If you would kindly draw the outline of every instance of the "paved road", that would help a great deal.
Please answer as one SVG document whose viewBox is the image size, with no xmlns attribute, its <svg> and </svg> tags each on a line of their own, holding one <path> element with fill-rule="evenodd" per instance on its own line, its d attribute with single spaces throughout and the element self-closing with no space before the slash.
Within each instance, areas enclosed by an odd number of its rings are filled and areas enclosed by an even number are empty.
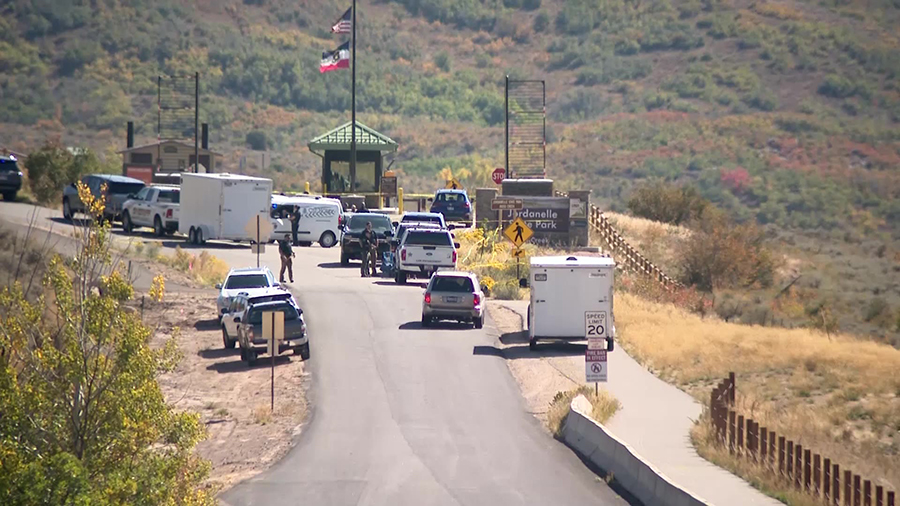
<svg viewBox="0 0 900 506">
<path fill-rule="evenodd" d="M 395 286 L 385 280 L 360 278 L 358 268 L 339 268 L 339 249 L 298 248 L 293 288 L 307 315 L 311 338 L 312 401 L 313 413 L 295 448 L 269 471 L 224 493 L 222 499 L 230 505 L 526 505 L 612 505 L 625 504 L 568 449 L 552 439 L 526 410 L 516 385 L 502 359 L 475 353 L 476 347 L 493 345 L 497 334 L 490 323 L 481 331 L 453 325 L 425 330 L 419 324 L 422 290 L 421 286 Z M 211 252 L 234 266 L 254 265 L 255 257 L 246 246 L 209 244 Z M 22 220 L 28 213 L 23 205 L 0 204 L 0 216 Z M 277 269 L 276 249 L 270 247 L 262 257 L 263 263 Z"/>
</svg>

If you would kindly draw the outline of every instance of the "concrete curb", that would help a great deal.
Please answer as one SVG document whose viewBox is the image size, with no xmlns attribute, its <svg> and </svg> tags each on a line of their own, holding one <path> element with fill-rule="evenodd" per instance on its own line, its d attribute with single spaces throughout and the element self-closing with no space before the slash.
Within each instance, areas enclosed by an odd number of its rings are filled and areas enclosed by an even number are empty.
<svg viewBox="0 0 900 506">
<path fill-rule="evenodd" d="M 562 440 L 584 458 L 600 468 L 612 474 L 616 482 L 646 505 L 675 506 L 712 506 L 711 504 L 679 486 L 635 452 L 632 448 L 612 434 L 606 427 L 590 418 L 592 407 L 589 401 L 580 394 L 572 401 L 570 412 L 566 419 L 561 432 Z"/>
</svg>

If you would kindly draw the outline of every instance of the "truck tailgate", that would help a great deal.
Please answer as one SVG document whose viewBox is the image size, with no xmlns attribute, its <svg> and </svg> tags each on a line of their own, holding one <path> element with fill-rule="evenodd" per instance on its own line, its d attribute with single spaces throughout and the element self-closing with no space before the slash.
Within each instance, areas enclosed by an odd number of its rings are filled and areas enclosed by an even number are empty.
<svg viewBox="0 0 900 506">
<path fill-rule="evenodd" d="M 411 245 L 406 247 L 406 260 L 401 263 L 410 266 L 418 265 L 433 266 L 453 266 L 454 264 L 452 256 L 453 252 L 452 248 L 436 246 L 423 246 Z"/>
</svg>

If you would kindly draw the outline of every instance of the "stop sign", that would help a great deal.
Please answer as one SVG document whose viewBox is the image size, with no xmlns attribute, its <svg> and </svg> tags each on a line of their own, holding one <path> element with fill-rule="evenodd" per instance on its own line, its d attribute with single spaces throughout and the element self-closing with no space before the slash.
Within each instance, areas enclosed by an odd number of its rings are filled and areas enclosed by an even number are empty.
<svg viewBox="0 0 900 506">
<path fill-rule="evenodd" d="M 495 184 L 501 184 L 505 177 L 506 172 L 504 168 L 496 168 L 492 174 L 492 179 Z"/>
</svg>

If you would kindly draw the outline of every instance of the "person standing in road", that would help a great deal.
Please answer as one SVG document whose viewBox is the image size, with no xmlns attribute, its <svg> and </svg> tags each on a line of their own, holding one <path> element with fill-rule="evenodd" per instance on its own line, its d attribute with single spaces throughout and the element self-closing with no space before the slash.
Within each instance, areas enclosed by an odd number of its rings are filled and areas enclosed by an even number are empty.
<svg viewBox="0 0 900 506">
<path fill-rule="evenodd" d="M 285 282 L 284 275 L 286 269 L 289 275 L 290 282 L 293 283 L 292 263 L 292 259 L 295 258 L 295 253 L 293 252 L 289 234 L 285 234 L 282 240 L 278 240 L 279 246 L 279 252 L 281 261 L 280 280 L 281 284 Z"/>
<path fill-rule="evenodd" d="M 293 246 L 299 246 L 298 235 L 300 216 L 300 210 L 299 206 L 294 206 L 293 211 L 290 217 L 292 233 L 292 242 Z"/>
<path fill-rule="evenodd" d="M 375 232 L 373 231 L 371 222 L 367 222 L 366 227 L 360 236 L 360 252 L 362 264 L 361 269 L 361 273 L 362 277 L 370 277 L 370 265 L 371 267 L 371 276 L 376 276 L 376 256 L 378 240 Z"/>
</svg>

